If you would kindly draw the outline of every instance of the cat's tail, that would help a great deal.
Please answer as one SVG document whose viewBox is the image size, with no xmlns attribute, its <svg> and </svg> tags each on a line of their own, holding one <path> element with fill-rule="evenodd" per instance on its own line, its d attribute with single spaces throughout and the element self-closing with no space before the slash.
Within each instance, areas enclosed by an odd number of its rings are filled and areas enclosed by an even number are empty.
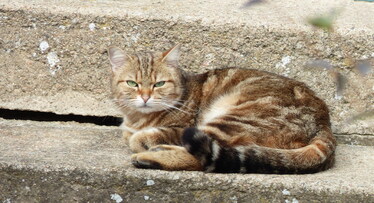
<svg viewBox="0 0 374 203">
<path fill-rule="evenodd" d="M 226 146 L 222 146 L 215 140 L 211 138 L 202 132 L 195 128 L 187 128 L 184 133 L 182 139 L 184 147 L 193 155 L 200 160 L 206 172 L 227 173 L 276 173 L 280 174 L 303 173 L 313 173 L 330 168 L 334 162 L 334 153 L 336 145 L 335 139 L 329 127 L 325 127 L 320 130 L 307 146 L 296 149 L 277 149 L 255 145 L 230 147 Z"/>
</svg>

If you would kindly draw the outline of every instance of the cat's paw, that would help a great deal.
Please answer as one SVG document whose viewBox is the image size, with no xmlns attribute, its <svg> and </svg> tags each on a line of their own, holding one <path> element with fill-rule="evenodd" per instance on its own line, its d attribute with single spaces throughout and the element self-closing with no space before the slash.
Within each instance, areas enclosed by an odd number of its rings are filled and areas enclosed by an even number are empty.
<svg viewBox="0 0 374 203">
<path fill-rule="evenodd" d="M 195 157 L 188 153 L 184 147 L 169 145 L 161 145 L 150 148 L 154 151 L 148 151 L 139 153 L 132 155 L 131 160 L 133 165 L 138 168 L 151 169 L 159 169 L 172 171 L 183 170 L 202 170 L 201 164 Z"/>
<path fill-rule="evenodd" d="M 122 137 L 128 144 L 130 137 L 131 137 L 133 133 L 132 133 L 128 131 L 124 131 L 126 130 L 122 131 Z"/>
<path fill-rule="evenodd" d="M 158 145 L 154 146 L 148 149 L 150 150 L 147 151 L 151 151 L 155 152 L 159 151 L 174 150 L 179 150 L 177 149 L 181 147 L 180 146 L 170 145 Z"/>
<path fill-rule="evenodd" d="M 160 138 L 160 130 L 156 128 L 147 128 L 149 129 L 142 130 L 135 133 L 129 138 L 129 145 L 130 149 L 134 152 L 142 152 L 146 151 L 153 146 L 160 144 L 159 142 Z"/>
<path fill-rule="evenodd" d="M 152 156 L 150 156 L 146 151 L 144 155 L 144 153 L 140 153 L 134 154 L 131 156 L 131 161 L 134 166 L 138 168 L 149 169 L 162 169 L 162 166 L 156 161 L 152 160 Z"/>
</svg>

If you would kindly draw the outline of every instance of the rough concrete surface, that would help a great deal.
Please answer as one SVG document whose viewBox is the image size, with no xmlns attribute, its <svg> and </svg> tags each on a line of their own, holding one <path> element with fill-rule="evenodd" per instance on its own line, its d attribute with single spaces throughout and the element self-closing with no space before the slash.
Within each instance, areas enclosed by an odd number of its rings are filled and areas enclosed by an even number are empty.
<svg viewBox="0 0 374 203">
<path fill-rule="evenodd" d="M 349 145 L 339 145 L 337 151 L 337 163 L 333 169 L 312 175 L 208 174 L 200 172 L 171 172 L 135 169 L 129 163 L 130 152 L 122 139 L 118 128 L 74 123 L 47 123 L 27 121 L 0 120 L 0 202 L 121 202 L 204 202 L 374 202 L 374 137 L 373 118 L 364 117 L 355 123 L 344 123 L 351 116 L 374 108 L 374 82 L 373 71 L 364 77 L 354 71 L 354 59 L 370 59 L 373 66 L 374 50 L 374 21 L 370 18 L 374 10 L 374 4 L 350 0 L 332 1 L 328 0 L 314 1 L 270 1 L 245 9 L 239 9 L 246 0 L 193 0 L 189 1 L 167 0 L 146 0 L 140 1 L 110 0 L 0 0 L 0 108 L 98 116 L 120 116 L 119 112 L 109 99 L 109 65 L 105 49 L 111 45 L 119 46 L 129 52 L 164 50 L 180 42 L 182 46 L 181 67 L 189 71 L 198 72 L 218 67 L 233 66 L 261 69 L 291 77 L 305 82 L 325 100 L 331 110 L 334 132 L 339 134 L 338 141 Z M 349 80 L 342 99 L 335 97 L 335 83 L 329 72 L 320 68 L 305 68 L 304 64 L 313 59 L 327 59 Z M 307 18 L 331 12 L 334 8 L 338 12 L 332 33 L 327 33 L 313 28 L 305 22 Z"/>
<path fill-rule="evenodd" d="M 373 71 L 364 77 L 353 70 L 352 59 L 374 58 L 374 23 L 369 17 L 374 9 L 374 4 L 348 0 L 340 1 L 296 1 L 271 1 L 245 9 L 238 9 L 245 1 L 234 0 L 226 1 L 174 1 L 170 0 L 120 1 L 99 0 L 95 1 L 73 1 L 41 0 L 19 1 L 1 0 L 0 5 L 0 100 L 0 108 L 13 109 L 23 109 L 53 112 L 64 114 L 97 115 L 121 115 L 109 99 L 109 65 L 106 53 L 107 46 L 114 45 L 121 47 L 129 52 L 142 51 L 164 50 L 177 43 L 183 44 L 181 66 L 187 70 L 198 72 L 217 67 L 232 66 L 246 67 L 266 70 L 288 76 L 305 82 L 327 102 L 331 110 L 334 132 L 341 134 L 374 134 L 373 119 L 369 117 L 351 124 L 345 122 L 349 117 L 374 108 L 374 82 Z M 335 84 L 332 76 L 321 68 L 305 68 L 304 64 L 312 59 L 327 59 L 348 79 L 347 87 L 342 100 L 335 97 Z M 313 28 L 306 23 L 306 17 L 330 12 L 334 8 L 338 8 L 339 14 L 336 18 L 335 33 L 329 34 Z"/>
<path fill-rule="evenodd" d="M 315 174 L 303 175 L 222 174 L 208 174 L 201 172 L 169 172 L 157 170 L 148 170 L 136 169 L 129 164 L 129 150 L 121 138 L 120 131 L 115 127 L 103 127 L 86 124 L 68 123 L 57 123 L 5 120 L 0 120 L 0 202 L 114 202 L 121 199 L 125 202 L 374 202 L 374 162 L 374 147 L 361 146 L 339 145 L 337 149 L 337 159 L 335 167 L 327 171 Z"/>
</svg>

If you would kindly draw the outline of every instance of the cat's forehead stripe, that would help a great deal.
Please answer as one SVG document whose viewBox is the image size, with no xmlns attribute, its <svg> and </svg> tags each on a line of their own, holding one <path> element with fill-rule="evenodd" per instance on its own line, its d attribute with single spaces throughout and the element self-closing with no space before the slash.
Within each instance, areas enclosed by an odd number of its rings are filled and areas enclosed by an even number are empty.
<svg viewBox="0 0 374 203">
<path fill-rule="evenodd" d="M 142 75 L 140 70 L 138 70 L 136 76 L 136 81 L 139 81 L 137 82 L 141 81 L 142 77 L 140 76 Z"/>
<path fill-rule="evenodd" d="M 149 56 L 150 60 L 150 64 L 153 68 L 154 62 L 154 57 L 153 53 L 149 53 L 150 57 Z"/>
<path fill-rule="evenodd" d="M 141 73 L 143 77 L 148 77 L 153 71 L 154 57 L 152 53 L 148 53 L 144 55 L 140 55 L 138 54 L 136 55 L 138 63 L 138 69 Z"/>
<path fill-rule="evenodd" d="M 146 62 L 147 61 L 146 65 L 147 64 L 145 68 L 144 66 L 147 76 L 150 76 L 152 74 L 153 70 L 153 55 L 151 53 L 147 53 L 147 57 L 145 57 Z"/>
</svg>

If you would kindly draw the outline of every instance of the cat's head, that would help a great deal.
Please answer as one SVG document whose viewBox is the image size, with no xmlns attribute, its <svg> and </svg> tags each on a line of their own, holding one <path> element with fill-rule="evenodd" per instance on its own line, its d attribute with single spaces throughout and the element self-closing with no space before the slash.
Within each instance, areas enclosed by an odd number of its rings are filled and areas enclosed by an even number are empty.
<svg viewBox="0 0 374 203">
<path fill-rule="evenodd" d="M 123 111 L 131 110 L 135 110 L 142 113 L 148 113 L 161 111 L 172 108 L 179 103 L 183 90 L 183 82 L 182 71 L 177 67 L 180 49 L 179 44 L 173 48 L 165 52 L 155 53 L 149 53 L 141 55 L 129 55 L 119 48 L 115 47 L 110 47 L 108 51 L 110 62 L 112 66 L 112 93 L 115 101 Z"/>
</svg>

